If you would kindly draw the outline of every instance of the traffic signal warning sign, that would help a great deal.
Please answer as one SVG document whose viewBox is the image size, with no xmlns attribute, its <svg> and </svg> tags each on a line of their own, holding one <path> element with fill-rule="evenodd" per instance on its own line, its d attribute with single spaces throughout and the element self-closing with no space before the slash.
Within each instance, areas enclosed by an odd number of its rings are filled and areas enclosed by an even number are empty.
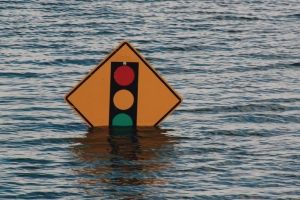
<svg viewBox="0 0 300 200">
<path fill-rule="evenodd" d="M 117 47 L 70 91 L 66 94 L 65 99 L 67 103 L 83 120 L 89 127 L 108 126 L 157 126 L 182 103 L 182 98 L 137 51 L 128 41 L 124 41 Z"/>
</svg>

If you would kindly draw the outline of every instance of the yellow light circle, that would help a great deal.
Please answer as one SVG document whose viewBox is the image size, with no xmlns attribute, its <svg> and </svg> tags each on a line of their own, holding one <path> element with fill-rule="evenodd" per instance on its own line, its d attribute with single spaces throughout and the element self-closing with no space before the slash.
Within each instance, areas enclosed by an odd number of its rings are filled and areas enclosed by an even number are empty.
<svg viewBox="0 0 300 200">
<path fill-rule="evenodd" d="M 113 96 L 113 101 L 115 105 L 118 109 L 123 110 L 129 109 L 132 105 L 134 101 L 134 98 L 131 92 L 127 90 L 123 89 L 115 93 L 114 98 Z"/>
</svg>

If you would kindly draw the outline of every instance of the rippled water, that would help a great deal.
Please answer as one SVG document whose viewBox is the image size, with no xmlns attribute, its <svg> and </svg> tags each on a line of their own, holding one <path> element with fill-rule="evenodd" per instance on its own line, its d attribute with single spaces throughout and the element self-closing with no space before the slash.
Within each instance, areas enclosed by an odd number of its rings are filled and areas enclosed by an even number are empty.
<svg viewBox="0 0 300 200">
<path fill-rule="evenodd" d="M 296 0 L 277 1 L 273 0 L 259 1 L 218 0 L 214 1 L 106 1 L 70 0 L 32 1 L 18 0 L 12 1 L 0 1 L 0 130 L 0 197 L 4 199 L 14 198 L 23 199 L 51 199 L 55 198 L 72 199 L 92 198 L 109 199 L 292 199 L 300 199 L 300 93 L 299 89 L 300 65 L 300 3 Z M 67 105 L 63 100 L 65 94 L 115 47 L 124 39 L 128 39 L 183 97 L 184 103 L 160 127 L 129 130 L 88 129 L 82 121 Z"/>
</svg>

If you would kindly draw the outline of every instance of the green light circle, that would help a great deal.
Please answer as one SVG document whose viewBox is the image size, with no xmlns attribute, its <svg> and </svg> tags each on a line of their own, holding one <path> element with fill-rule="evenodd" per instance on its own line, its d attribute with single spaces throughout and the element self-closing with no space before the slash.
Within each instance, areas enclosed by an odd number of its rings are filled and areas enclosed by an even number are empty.
<svg viewBox="0 0 300 200">
<path fill-rule="evenodd" d="M 115 126 L 132 126 L 133 124 L 133 122 L 130 116 L 126 114 L 122 113 L 117 115 L 113 118 L 112 123 L 112 125 Z"/>
</svg>

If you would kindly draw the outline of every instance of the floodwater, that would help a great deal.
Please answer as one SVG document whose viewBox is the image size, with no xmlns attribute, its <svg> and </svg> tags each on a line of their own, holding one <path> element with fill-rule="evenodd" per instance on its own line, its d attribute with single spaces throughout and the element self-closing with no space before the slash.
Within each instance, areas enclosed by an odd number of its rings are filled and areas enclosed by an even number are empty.
<svg viewBox="0 0 300 200">
<path fill-rule="evenodd" d="M 56 0 L 42 1 L 0 1 L 0 198 L 5 199 L 236 199 L 300 199 L 300 19 L 300 3 L 296 0 L 277 1 L 273 0 L 259 1 L 220 0 L 168 1 L 151 0 L 147 1 L 112 1 L 74 0 L 64 1 Z M 87 125 L 63 102 L 64 95 L 124 39 L 129 40 L 184 99 L 183 104 L 158 127 L 115 130 L 103 128 L 88 129 Z"/>
</svg>

